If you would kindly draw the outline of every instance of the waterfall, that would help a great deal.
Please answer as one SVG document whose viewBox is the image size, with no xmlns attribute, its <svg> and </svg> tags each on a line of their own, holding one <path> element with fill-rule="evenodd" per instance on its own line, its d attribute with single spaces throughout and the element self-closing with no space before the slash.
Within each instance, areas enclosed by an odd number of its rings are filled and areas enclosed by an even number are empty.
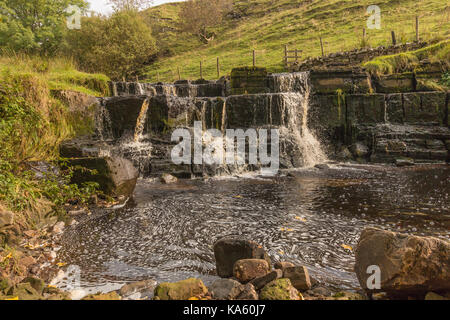
<svg viewBox="0 0 450 320">
<path fill-rule="evenodd" d="M 293 73 L 284 73 L 272 74 L 271 76 L 273 84 L 273 88 L 272 89 L 274 93 L 291 92 L 301 92 L 305 91 L 305 86 L 309 82 L 305 81 L 305 77 L 305 72 L 297 72 Z"/>
<path fill-rule="evenodd" d="M 141 83 L 139 82 L 136 83 L 137 90 L 137 94 L 140 95 L 144 95 L 145 93 L 143 89 L 143 87 Z"/>
<path fill-rule="evenodd" d="M 295 74 L 295 77 L 301 82 L 303 89 L 300 93 L 290 93 L 284 94 L 284 112 L 282 113 L 288 116 L 284 120 L 284 126 L 287 130 L 287 136 L 294 139 L 294 144 L 299 162 L 298 165 L 302 167 L 312 167 L 316 165 L 327 161 L 327 157 L 320 143 L 316 137 L 311 131 L 308 124 L 309 100 L 310 96 L 309 73 L 305 72 Z"/>
<path fill-rule="evenodd" d="M 117 83 L 115 82 L 111 82 L 111 86 L 112 90 L 111 89 L 112 93 L 111 91 L 112 96 L 118 96 Z"/>
<path fill-rule="evenodd" d="M 149 99 L 145 99 L 141 107 L 141 109 L 138 117 L 134 134 L 134 142 L 139 142 L 141 139 L 143 133 L 145 122 L 147 117 L 147 113 L 149 106 Z"/>
</svg>

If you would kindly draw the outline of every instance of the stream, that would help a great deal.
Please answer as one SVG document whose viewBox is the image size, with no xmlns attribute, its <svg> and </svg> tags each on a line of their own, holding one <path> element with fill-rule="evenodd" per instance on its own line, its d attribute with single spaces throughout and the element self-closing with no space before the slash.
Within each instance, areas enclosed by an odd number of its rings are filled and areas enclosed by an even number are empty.
<svg viewBox="0 0 450 320">
<path fill-rule="evenodd" d="M 173 282 L 191 277 L 200 277 L 207 285 L 216 279 L 214 255 L 212 247 L 215 241 L 226 236 L 241 236 L 259 243 L 265 247 L 273 261 L 287 261 L 307 266 L 312 277 L 329 286 L 341 290 L 355 290 L 360 287 L 353 270 L 355 250 L 360 233 L 365 228 L 371 226 L 394 231 L 450 239 L 450 167 L 446 165 L 423 165 L 401 168 L 384 165 L 367 165 L 333 164 L 327 169 L 299 169 L 288 171 L 276 178 L 261 178 L 253 175 L 217 177 L 206 180 L 180 180 L 177 184 L 166 185 L 154 180 L 139 179 L 134 196 L 123 208 L 102 210 L 82 219 L 75 226 L 67 227 L 57 259 L 80 269 L 81 288 L 90 292 L 113 290 L 128 282 L 150 279 Z M 65 288 L 64 280 L 58 286 Z"/>
</svg>

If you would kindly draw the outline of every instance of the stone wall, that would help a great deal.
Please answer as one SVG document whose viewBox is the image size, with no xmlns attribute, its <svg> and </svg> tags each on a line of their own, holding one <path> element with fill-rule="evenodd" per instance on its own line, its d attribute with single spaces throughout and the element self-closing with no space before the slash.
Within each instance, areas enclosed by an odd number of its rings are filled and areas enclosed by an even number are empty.
<svg viewBox="0 0 450 320">
<path fill-rule="evenodd" d="M 378 56 L 395 54 L 407 51 L 416 50 L 424 47 L 428 45 L 426 42 L 420 42 L 418 43 L 410 43 L 387 47 L 382 46 L 375 48 L 369 48 L 357 49 L 346 52 L 333 53 L 323 57 L 309 58 L 296 65 L 292 66 L 290 71 L 308 71 L 315 68 L 323 69 L 334 68 L 341 66 L 359 66 L 364 62 L 368 61 Z"/>
<path fill-rule="evenodd" d="M 408 157 L 420 161 L 445 161 L 448 157 L 448 148 L 450 147 L 449 92 L 409 92 L 411 93 L 373 94 L 344 94 L 314 95 L 311 100 L 309 121 L 310 125 L 317 133 L 321 140 L 332 146 L 332 153 L 339 154 L 343 146 L 351 147 L 357 144 L 362 144 L 368 147 L 367 160 L 378 162 L 391 162 L 400 157 Z"/>
</svg>

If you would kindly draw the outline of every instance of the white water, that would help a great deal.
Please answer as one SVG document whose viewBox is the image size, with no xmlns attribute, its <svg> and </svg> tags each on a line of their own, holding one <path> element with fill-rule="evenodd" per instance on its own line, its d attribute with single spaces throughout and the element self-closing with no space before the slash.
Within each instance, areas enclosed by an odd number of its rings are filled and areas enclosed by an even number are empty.
<svg viewBox="0 0 450 320">
<path fill-rule="evenodd" d="M 300 81 L 303 88 L 302 92 L 285 94 L 283 99 L 285 112 L 282 113 L 288 117 L 283 120 L 285 128 L 282 128 L 282 137 L 284 132 L 288 139 L 291 138 L 295 140 L 296 151 L 300 166 L 301 167 L 312 167 L 318 164 L 326 162 L 328 160 L 320 142 L 309 128 L 308 124 L 309 102 L 310 95 L 309 78 L 309 74 L 305 72 L 302 73 L 286 74 L 285 78 L 295 78 L 296 81 Z M 280 83 L 291 83 L 295 80 L 290 79 Z"/>
<path fill-rule="evenodd" d="M 139 116 L 138 116 L 135 130 L 134 135 L 134 142 L 137 142 L 141 140 L 144 129 L 145 122 L 147 118 L 147 110 L 148 112 L 150 102 L 149 99 L 145 99 L 141 107 L 141 110 Z"/>
</svg>

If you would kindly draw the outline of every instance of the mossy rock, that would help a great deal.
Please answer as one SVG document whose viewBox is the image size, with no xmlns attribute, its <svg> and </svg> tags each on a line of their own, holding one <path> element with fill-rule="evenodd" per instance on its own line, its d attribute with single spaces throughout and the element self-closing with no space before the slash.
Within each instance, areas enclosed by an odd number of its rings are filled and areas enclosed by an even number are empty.
<svg viewBox="0 0 450 320">
<path fill-rule="evenodd" d="M 0 294 L 5 292 L 11 285 L 9 279 L 8 279 L 5 277 L 0 277 Z"/>
<path fill-rule="evenodd" d="M 28 283 L 20 283 L 9 289 L 7 293 L 8 296 L 16 297 L 20 300 L 41 300 L 42 298 L 41 294 L 35 289 L 33 288 L 31 284 L 27 282 Z"/>
<path fill-rule="evenodd" d="M 46 300 L 52 301 L 54 300 L 58 301 L 63 300 L 71 300 L 70 294 L 68 293 L 62 292 L 64 293 L 53 294 L 47 297 L 46 296 Z"/>
<path fill-rule="evenodd" d="M 99 294 L 101 293 L 95 294 L 91 294 L 83 298 L 82 300 L 86 300 L 90 301 L 94 300 L 99 301 L 120 300 L 121 300 L 121 298 L 118 294 L 118 293 L 114 291 L 104 294 Z"/>
<path fill-rule="evenodd" d="M 201 279 L 189 278 L 191 279 L 184 280 L 174 283 L 162 283 L 158 285 L 155 289 L 154 293 L 155 297 L 159 300 L 187 300 L 190 298 L 197 296 L 201 296 L 207 293 L 207 289 L 203 283 Z"/>
<path fill-rule="evenodd" d="M 341 291 L 343 292 L 338 292 L 332 297 L 336 300 L 366 300 L 366 298 L 360 294 L 353 292 L 347 292 Z"/>
<path fill-rule="evenodd" d="M 44 290 L 45 286 L 45 284 L 43 280 L 38 278 L 32 277 L 28 277 L 21 281 L 21 283 L 28 283 L 40 294 L 42 294 Z"/>
<path fill-rule="evenodd" d="M 293 287 L 289 279 L 284 278 L 282 279 L 278 279 L 266 285 L 261 291 L 260 296 L 260 300 L 299 300 L 300 298 L 298 291 Z"/>
</svg>

